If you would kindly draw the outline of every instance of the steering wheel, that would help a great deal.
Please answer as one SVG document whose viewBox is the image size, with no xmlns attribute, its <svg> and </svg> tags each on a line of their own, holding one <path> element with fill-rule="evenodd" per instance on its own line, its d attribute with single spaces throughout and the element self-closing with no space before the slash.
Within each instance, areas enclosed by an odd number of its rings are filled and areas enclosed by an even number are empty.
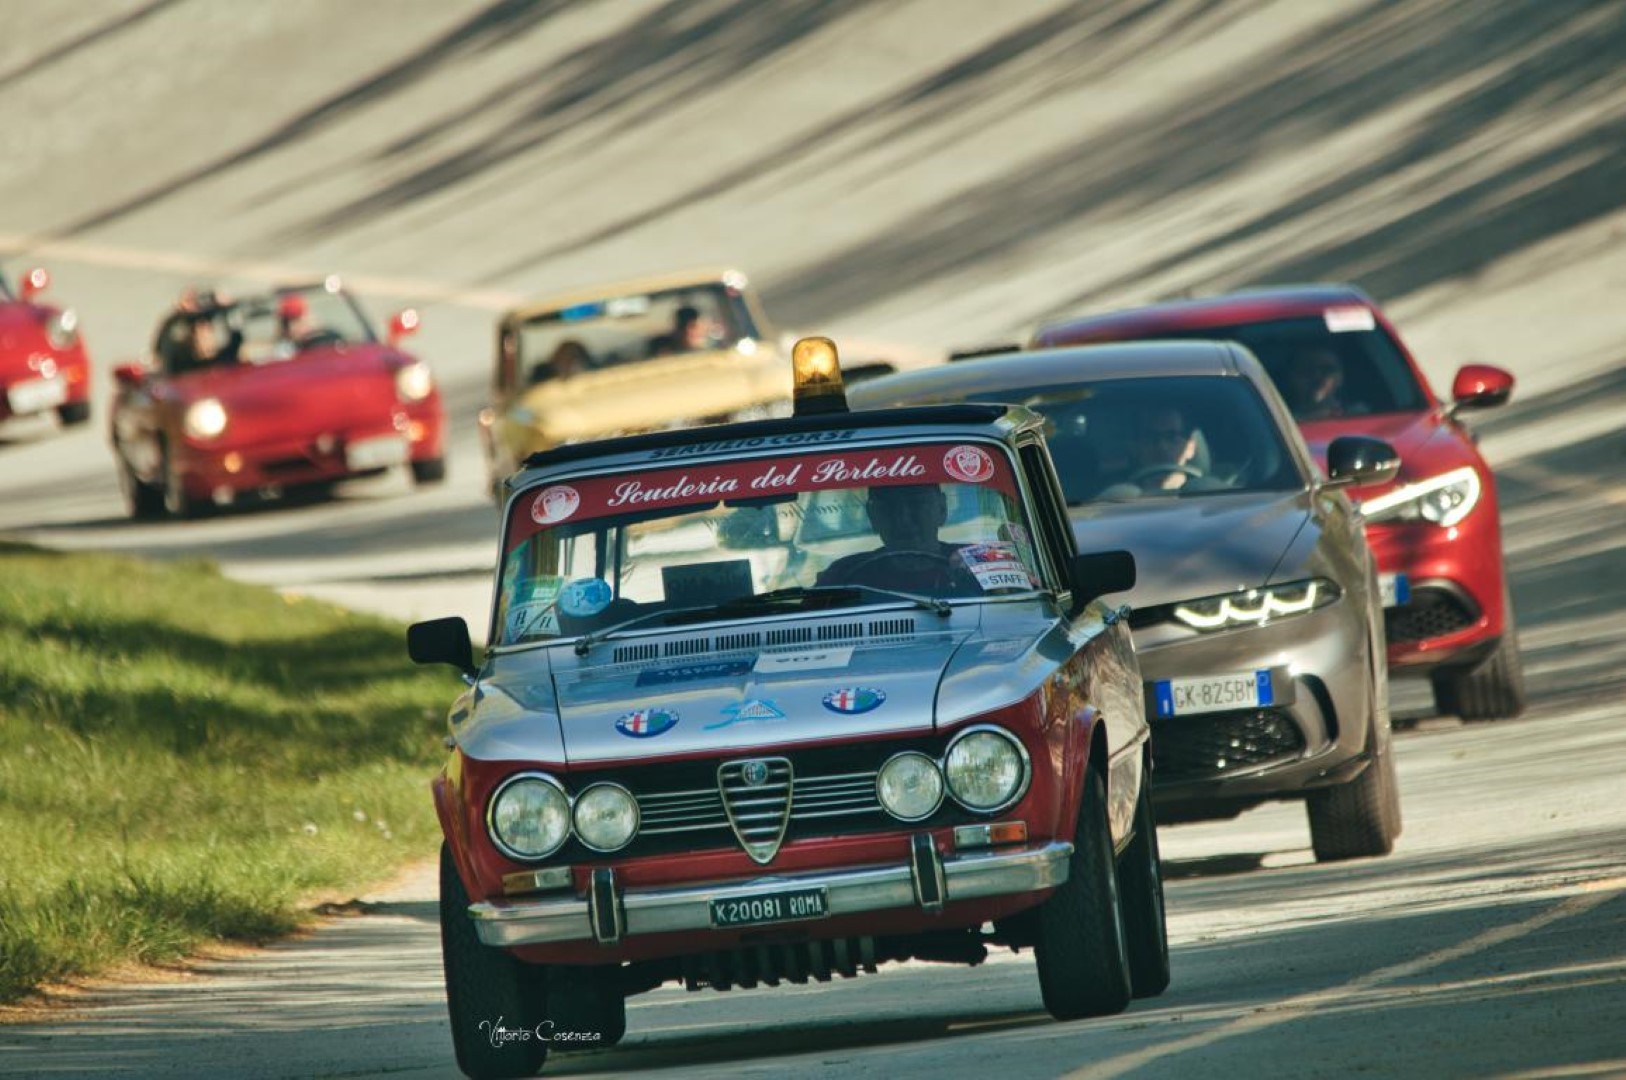
<svg viewBox="0 0 1626 1080">
<path fill-rule="evenodd" d="M 1143 479 L 1150 479 L 1156 477 L 1162 477 L 1178 473 L 1194 479 L 1203 477 L 1204 473 L 1199 469 L 1183 464 L 1170 463 L 1143 467 L 1132 474 L 1127 478 L 1129 483 L 1133 483 L 1140 486 Z"/>
<path fill-rule="evenodd" d="M 941 553 L 919 550 L 902 549 L 898 550 L 882 550 L 858 558 L 843 575 L 845 584 L 882 584 L 881 576 L 872 572 L 878 567 L 891 566 L 884 576 L 889 579 L 894 576 L 914 580 L 909 568 L 912 564 L 917 575 L 927 583 L 921 587 L 944 590 L 956 585 L 956 570 L 949 557 Z"/>
</svg>

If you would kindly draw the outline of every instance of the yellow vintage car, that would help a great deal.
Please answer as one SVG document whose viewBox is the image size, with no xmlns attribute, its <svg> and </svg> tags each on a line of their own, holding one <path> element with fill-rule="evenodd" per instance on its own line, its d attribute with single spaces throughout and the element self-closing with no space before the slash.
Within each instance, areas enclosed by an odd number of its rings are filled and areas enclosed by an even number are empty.
<svg viewBox="0 0 1626 1080">
<path fill-rule="evenodd" d="M 789 365 L 744 275 L 735 270 L 709 270 L 642 279 L 549 297 L 508 311 L 499 322 L 492 400 L 479 416 L 492 494 L 501 501 L 503 481 L 530 455 L 563 443 L 733 419 L 745 419 L 790 413 Z"/>
</svg>

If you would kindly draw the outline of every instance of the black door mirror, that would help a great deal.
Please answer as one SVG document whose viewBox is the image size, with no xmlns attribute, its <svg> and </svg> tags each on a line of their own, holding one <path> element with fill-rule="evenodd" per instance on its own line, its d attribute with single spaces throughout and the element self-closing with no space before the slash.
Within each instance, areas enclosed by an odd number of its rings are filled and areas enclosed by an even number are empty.
<svg viewBox="0 0 1626 1080">
<path fill-rule="evenodd" d="M 1131 589 L 1136 584 L 1137 574 L 1134 557 L 1128 550 L 1119 550 L 1074 556 L 1069 567 L 1069 574 L 1075 612 L 1101 596 Z"/>
<path fill-rule="evenodd" d="M 408 627 L 407 640 L 409 657 L 418 664 L 444 663 L 450 664 L 466 675 L 473 676 L 477 670 L 473 661 L 472 645 L 467 625 L 462 617 L 453 616 L 413 624 Z"/>
<path fill-rule="evenodd" d="M 1399 455 L 1390 444 L 1381 440 L 1360 436 L 1345 436 L 1334 439 L 1328 447 L 1327 460 L 1330 486 L 1356 485 L 1361 486 L 1386 482 L 1395 476 L 1400 466 Z"/>
</svg>

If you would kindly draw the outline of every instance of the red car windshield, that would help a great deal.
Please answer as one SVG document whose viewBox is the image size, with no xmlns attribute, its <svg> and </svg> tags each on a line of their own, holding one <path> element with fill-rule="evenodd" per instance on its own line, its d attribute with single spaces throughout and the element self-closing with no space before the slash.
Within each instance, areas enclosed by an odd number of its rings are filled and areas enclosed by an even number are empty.
<svg viewBox="0 0 1626 1080">
<path fill-rule="evenodd" d="M 1231 340 L 1245 346 L 1261 361 L 1298 421 L 1384 413 L 1417 411 L 1427 408 L 1426 397 L 1409 363 L 1369 309 L 1362 306 L 1331 308 L 1318 315 L 1245 324 L 1158 331 L 1144 335 L 1149 338 Z"/>
<path fill-rule="evenodd" d="M 504 645 L 589 632 L 635 619 L 683 618 L 754 619 L 786 610 L 871 602 L 886 589 L 936 598 L 973 598 L 1038 588 L 1037 566 L 1010 463 L 996 444 L 933 442 L 692 463 L 549 482 L 519 495 L 509 515 L 497 602 L 495 643 Z"/>
</svg>

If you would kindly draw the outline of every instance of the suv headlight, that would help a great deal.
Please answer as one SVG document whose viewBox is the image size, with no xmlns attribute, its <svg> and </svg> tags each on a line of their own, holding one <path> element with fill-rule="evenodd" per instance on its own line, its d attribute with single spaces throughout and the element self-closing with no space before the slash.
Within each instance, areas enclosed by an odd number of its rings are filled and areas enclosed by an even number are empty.
<svg viewBox="0 0 1626 1080">
<path fill-rule="evenodd" d="M 408 402 L 417 402 L 426 399 L 433 391 L 433 380 L 427 365 L 421 362 L 414 362 L 397 369 L 395 376 L 396 389 L 399 399 Z"/>
<path fill-rule="evenodd" d="M 513 777 L 502 785 L 492 799 L 488 810 L 487 823 L 490 836 L 500 850 L 514 858 L 528 860 L 542 859 L 558 850 L 570 835 L 571 809 L 569 801 L 559 784 L 545 774 L 527 773 Z"/>
<path fill-rule="evenodd" d="M 997 811 L 1015 802 L 1024 792 L 1030 771 L 1027 753 L 1014 736 L 998 728 L 986 727 L 970 729 L 952 741 L 945 757 L 945 771 L 949 790 L 956 800 L 969 809 L 981 812 Z"/>
<path fill-rule="evenodd" d="M 1334 582 L 1324 579 L 1311 579 L 1184 602 L 1173 606 L 1173 616 L 1187 626 L 1202 631 L 1214 631 L 1241 626 L 1256 626 L 1286 617 L 1308 613 L 1334 602 L 1342 593 Z"/>
<path fill-rule="evenodd" d="M 48 340 L 52 347 L 59 350 L 65 350 L 73 347 L 78 341 L 77 327 L 78 323 L 77 315 L 70 308 L 58 312 L 47 320 L 44 329 Z"/>
<path fill-rule="evenodd" d="M 183 423 L 185 434 L 191 438 L 203 440 L 215 438 L 223 432 L 227 425 L 227 413 L 222 403 L 217 398 L 205 398 L 194 403 L 188 408 L 184 416 Z"/>
<path fill-rule="evenodd" d="M 944 789 L 943 777 L 936 763 L 922 753 L 911 751 L 895 755 L 883 765 L 877 776 L 876 787 L 878 799 L 889 814 L 903 821 L 919 821 L 933 814 L 941 803 Z"/>
<path fill-rule="evenodd" d="M 1463 520 L 1478 502 L 1482 488 L 1478 473 L 1471 467 L 1462 467 L 1413 484 L 1409 484 L 1363 502 L 1360 508 L 1368 521 L 1425 521 L 1442 526 L 1452 526 Z"/>
<path fill-rule="evenodd" d="M 612 783 L 599 783 L 590 787 L 576 797 L 574 812 L 574 823 L 577 836 L 587 847 L 600 852 L 611 852 L 626 846 L 632 839 L 638 828 L 640 815 L 637 801 L 626 789 Z"/>
</svg>

